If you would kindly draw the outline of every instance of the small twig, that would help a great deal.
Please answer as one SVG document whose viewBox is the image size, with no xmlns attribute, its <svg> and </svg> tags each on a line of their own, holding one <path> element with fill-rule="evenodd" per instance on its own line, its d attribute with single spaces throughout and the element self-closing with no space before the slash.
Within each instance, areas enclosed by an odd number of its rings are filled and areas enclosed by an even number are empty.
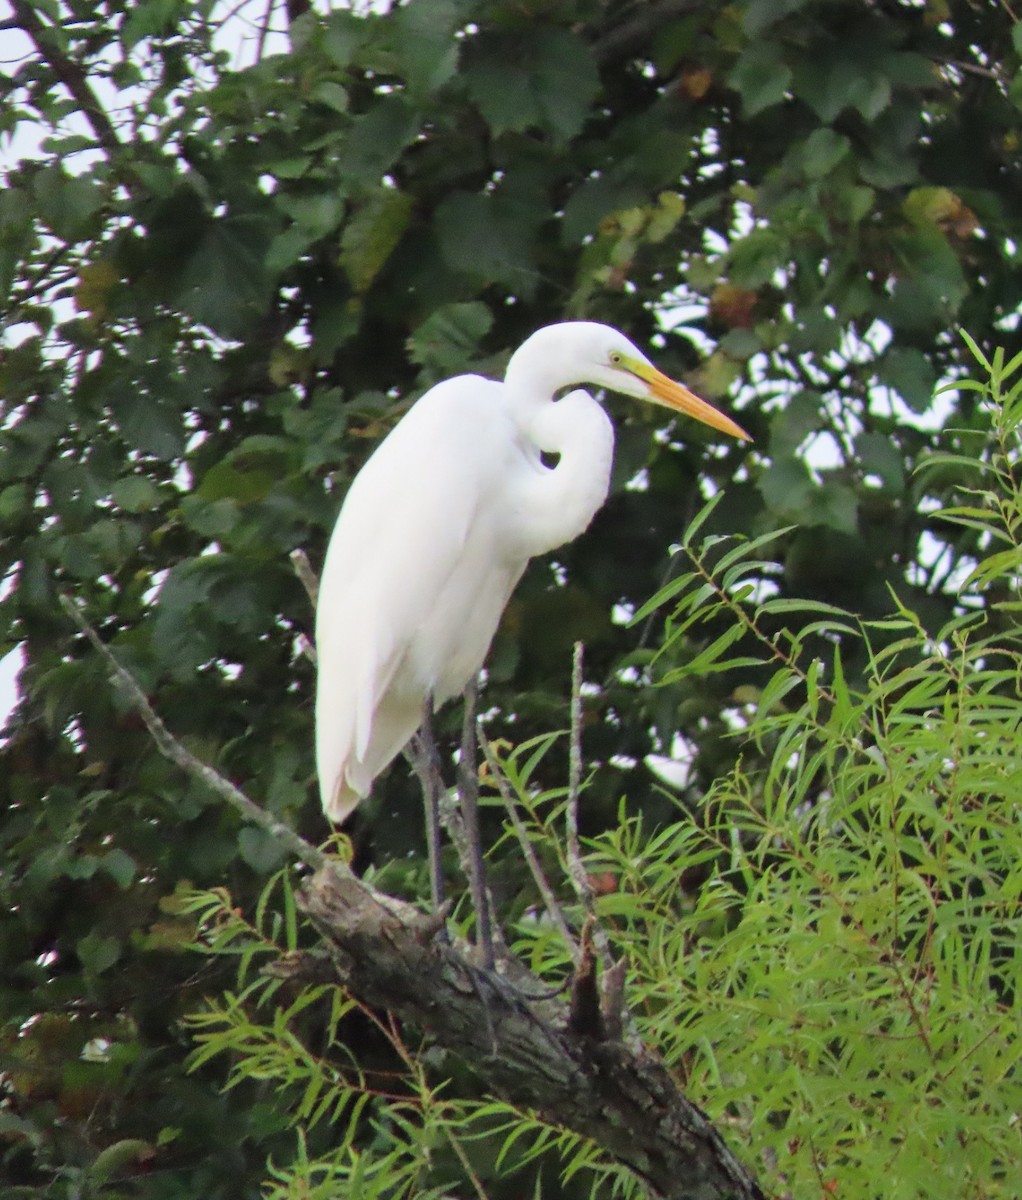
<svg viewBox="0 0 1022 1200">
<path fill-rule="evenodd" d="M 576 966 L 571 985 L 569 1028 L 578 1035 L 604 1041 L 596 963 L 592 935 L 595 922 L 590 915 L 585 921 L 580 938 L 581 956 Z"/>
<path fill-rule="evenodd" d="M 626 1016 L 624 989 L 627 972 L 627 960 L 623 957 L 610 967 L 603 970 L 600 980 L 600 1009 L 603 1034 L 607 1040 L 620 1040 L 624 1035 Z M 629 1021 L 629 1030 L 635 1045 L 634 1031 Z"/>
<path fill-rule="evenodd" d="M 290 553 L 289 560 L 295 573 L 305 590 L 315 614 L 318 602 L 319 581 L 304 550 L 298 548 Z M 303 633 L 299 633 L 298 638 L 298 647 L 301 653 L 314 665 L 318 665 L 318 658 L 316 649 L 312 641 Z"/>
<path fill-rule="evenodd" d="M 593 938 L 605 970 L 610 969 L 615 961 L 608 937 L 597 917 L 595 893 L 583 860 L 578 828 L 578 809 L 581 787 L 582 765 L 582 734 L 583 708 L 581 695 L 584 646 L 576 641 L 573 652 L 571 691 L 568 794 L 566 812 L 566 849 L 568 873 L 587 918 L 593 922 Z"/>
<path fill-rule="evenodd" d="M 173 736 L 153 709 L 137 681 L 121 664 L 85 618 L 77 605 L 65 594 L 58 597 L 62 607 L 110 668 L 114 683 L 141 717 L 160 752 L 188 774 L 202 781 L 213 791 L 227 801 L 244 820 L 257 824 L 303 862 L 318 869 L 332 869 L 343 875 L 349 874 L 347 867 L 339 861 L 330 857 L 251 800 L 228 780 L 193 755 Z"/>
<path fill-rule="evenodd" d="M 566 846 L 568 873 L 587 916 L 595 916 L 595 896 L 583 862 L 578 827 L 578 810 L 581 782 L 581 766 L 582 762 L 581 741 L 582 708 L 581 695 L 583 644 L 576 641 L 573 652 L 571 688 L 568 792 L 565 818 L 566 824 Z"/>
<path fill-rule="evenodd" d="M 491 743 L 482 726 L 481 721 L 477 721 L 479 743 L 520 845 L 549 917 L 559 931 L 571 954 L 572 960 L 577 964 L 580 958 L 580 950 L 572 934 L 560 904 L 544 873 L 530 841 L 505 775 Z"/>
<path fill-rule="evenodd" d="M 111 154 L 123 148 L 114 126 L 89 83 L 88 75 L 82 64 L 71 59 L 61 48 L 58 30 L 40 20 L 34 5 L 26 0 L 11 0 L 11 6 L 18 25 L 32 41 L 51 69 L 73 98 L 102 148 Z"/>
<path fill-rule="evenodd" d="M 318 665 L 318 657 L 315 647 L 307 636 L 303 633 L 299 633 L 297 637 L 297 645 L 300 653 L 314 665 Z"/>
<path fill-rule="evenodd" d="M 303 585 L 311 603 L 314 612 L 318 606 L 319 583 L 318 577 L 314 571 L 304 550 L 298 548 L 290 553 L 289 558 L 295 573 Z"/>
</svg>

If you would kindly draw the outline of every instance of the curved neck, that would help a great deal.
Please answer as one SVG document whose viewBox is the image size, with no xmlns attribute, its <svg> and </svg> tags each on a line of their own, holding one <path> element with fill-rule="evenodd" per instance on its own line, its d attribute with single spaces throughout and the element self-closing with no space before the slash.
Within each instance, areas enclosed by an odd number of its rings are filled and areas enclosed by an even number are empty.
<svg viewBox="0 0 1022 1200">
<path fill-rule="evenodd" d="M 526 462 L 511 499 L 515 510 L 514 535 L 517 550 L 529 558 L 553 549 L 583 533 L 607 496 L 614 449 L 613 425 L 600 404 L 583 391 L 574 391 L 555 403 L 549 396 L 566 383 L 550 380 L 554 385 L 545 394 L 537 389 L 535 374 L 530 377 L 530 388 L 515 390 L 510 370 L 505 393 L 520 433 Z M 549 469 L 542 463 L 541 452 L 560 455 L 557 464 Z"/>
</svg>

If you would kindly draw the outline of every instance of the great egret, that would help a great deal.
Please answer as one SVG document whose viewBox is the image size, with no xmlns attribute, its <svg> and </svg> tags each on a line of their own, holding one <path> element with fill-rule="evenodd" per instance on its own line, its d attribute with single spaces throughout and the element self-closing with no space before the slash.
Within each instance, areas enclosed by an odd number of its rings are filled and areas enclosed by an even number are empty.
<svg viewBox="0 0 1022 1200">
<path fill-rule="evenodd" d="M 659 371 L 620 331 L 596 322 L 567 322 L 539 329 L 510 358 L 503 384 L 470 374 L 439 383 L 418 400 L 378 447 L 351 484 L 328 546 L 317 606 L 316 756 L 323 808 L 330 820 L 340 823 L 369 792 L 374 779 L 413 737 L 430 705 L 440 705 L 463 690 L 479 672 L 505 606 L 529 559 L 558 547 L 583 532 L 607 496 L 614 445 L 613 425 L 601 405 L 581 389 L 556 399 L 562 388 L 587 383 L 663 405 L 740 439 L 749 437 L 735 422 Z M 560 456 L 552 468 L 543 463 L 543 452 Z"/>
<path fill-rule="evenodd" d="M 659 371 L 620 331 L 594 322 L 567 322 L 540 328 L 511 356 L 503 384 L 471 374 L 440 382 L 418 400 L 373 453 L 350 486 L 329 543 L 317 603 L 316 755 L 323 809 L 330 820 L 341 823 L 418 729 L 427 697 L 438 706 L 462 691 L 480 670 L 504 608 L 529 559 L 581 535 L 607 496 L 614 444 L 612 423 L 600 404 L 580 389 L 556 399 L 557 392 L 576 383 L 588 383 L 665 406 L 742 440 L 750 437 L 735 422 Z M 541 454 L 560 455 L 556 466 L 546 467 Z"/>
</svg>

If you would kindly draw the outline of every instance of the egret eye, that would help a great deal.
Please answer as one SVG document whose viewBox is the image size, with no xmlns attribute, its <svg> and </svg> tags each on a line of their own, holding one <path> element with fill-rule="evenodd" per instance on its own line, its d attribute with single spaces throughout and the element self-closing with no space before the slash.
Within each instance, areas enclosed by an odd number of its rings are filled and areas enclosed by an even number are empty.
<svg viewBox="0 0 1022 1200">
<path fill-rule="evenodd" d="M 611 365 L 618 366 L 623 362 L 623 355 L 618 350 L 612 350 L 609 355 L 609 361 Z"/>
</svg>

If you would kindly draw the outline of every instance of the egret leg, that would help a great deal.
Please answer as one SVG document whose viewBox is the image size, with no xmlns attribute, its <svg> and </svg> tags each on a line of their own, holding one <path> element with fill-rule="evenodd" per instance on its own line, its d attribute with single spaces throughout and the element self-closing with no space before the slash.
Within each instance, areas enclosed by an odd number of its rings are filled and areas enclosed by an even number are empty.
<svg viewBox="0 0 1022 1200">
<path fill-rule="evenodd" d="M 458 787 L 468 849 L 468 864 L 470 888 L 476 915 L 476 940 L 482 967 L 486 970 L 492 969 L 494 962 L 491 916 L 486 884 L 485 867 L 479 823 L 476 719 L 478 680 L 473 680 L 466 688 L 464 694 L 464 711 L 458 779 Z"/>
<path fill-rule="evenodd" d="M 442 786 L 442 777 L 433 729 L 433 705 L 432 696 L 427 696 L 424 703 L 422 721 L 417 737 L 421 768 L 418 772 L 424 793 L 425 807 L 426 833 L 432 904 L 435 912 L 439 912 L 444 901 L 444 891 L 441 861 L 441 851 L 440 790 Z"/>
</svg>

